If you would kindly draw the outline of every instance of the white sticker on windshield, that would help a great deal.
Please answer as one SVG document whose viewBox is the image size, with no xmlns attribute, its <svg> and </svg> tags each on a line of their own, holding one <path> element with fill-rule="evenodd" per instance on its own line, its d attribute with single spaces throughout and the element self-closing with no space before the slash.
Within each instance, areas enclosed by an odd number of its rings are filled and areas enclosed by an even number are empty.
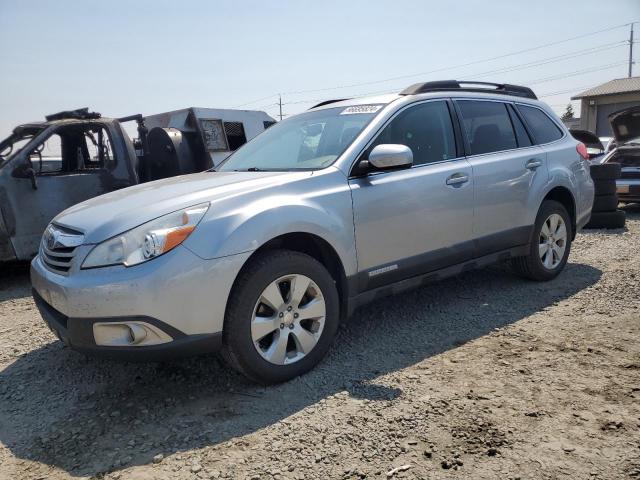
<svg viewBox="0 0 640 480">
<path fill-rule="evenodd" d="M 374 113 L 378 111 L 382 108 L 382 105 L 358 105 L 356 106 L 351 106 L 346 108 L 340 113 L 341 115 L 352 114 L 363 114 Z"/>
</svg>

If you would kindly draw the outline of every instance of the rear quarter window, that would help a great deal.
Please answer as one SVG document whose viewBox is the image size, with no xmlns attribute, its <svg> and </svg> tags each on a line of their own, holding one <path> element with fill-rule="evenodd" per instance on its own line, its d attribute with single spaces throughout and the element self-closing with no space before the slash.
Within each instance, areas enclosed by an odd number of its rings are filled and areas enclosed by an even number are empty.
<svg viewBox="0 0 640 480">
<path fill-rule="evenodd" d="M 563 133 L 557 125 L 550 119 L 548 115 L 538 108 L 522 105 L 517 105 L 518 110 L 520 111 L 532 134 L 535 144 L 543 144 L 552 142 L 562 138 Z"/>
</svg>

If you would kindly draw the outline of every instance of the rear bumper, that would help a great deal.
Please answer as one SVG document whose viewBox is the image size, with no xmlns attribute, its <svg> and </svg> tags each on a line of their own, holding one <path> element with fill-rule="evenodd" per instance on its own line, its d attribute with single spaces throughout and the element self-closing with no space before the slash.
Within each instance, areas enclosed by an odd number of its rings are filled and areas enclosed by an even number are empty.
<svg viewBox="0 0 640 480">
<path fill-rule="evenodd" d="M 68 317 L 49 305 L 34 288 L 32 292 L 35 303 L 41 315 L 47 324 L 63 343 L 73 349 L 86 354 L 129 361 L 152 361 L 215 352 L 220 349 L 222 342 L 222 333 L 188 335 L 152 317 L 139 317 L 79 318 Z M 111 323 L 129 322 L 141 322 L 153 325 L 172 337 L 172 341 L 156 345 L 136 347 L 116 346 L 105 346 L 97 345 L 94 338 L 93 328 L 95 323 Z"/>
<path fill-rule="evenodd" d="M 621 202 L 640 202 L 640 178 L 634 178 L 630 179 L 622 178 L 617 180 L 616 181 L 617 191 L 618 197 Z"/>
</svg>

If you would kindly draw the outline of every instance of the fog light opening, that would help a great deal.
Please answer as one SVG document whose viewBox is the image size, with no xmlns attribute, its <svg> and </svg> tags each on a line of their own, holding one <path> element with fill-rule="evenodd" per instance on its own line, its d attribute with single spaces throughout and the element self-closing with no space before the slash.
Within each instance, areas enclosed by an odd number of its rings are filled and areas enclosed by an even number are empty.
<svg viewBox="0 0 640 480">
<path fill-rule="evenodd" d="M 147 335 L 147 332 L 145 328 L 137 324 L 129 324 L 128 327 L 129 329 L 130 343 L 134 345 L 138 344 L 146 339 Z"/>
<path fill-rule="evenodd" d="M 130 347 L 155 345 L 172 341 L 172 337 L 167 334 L 160 329 L 146 322 L 96 322 L 93 326 L 94 339 L 97 346 Z"/>
</svg>

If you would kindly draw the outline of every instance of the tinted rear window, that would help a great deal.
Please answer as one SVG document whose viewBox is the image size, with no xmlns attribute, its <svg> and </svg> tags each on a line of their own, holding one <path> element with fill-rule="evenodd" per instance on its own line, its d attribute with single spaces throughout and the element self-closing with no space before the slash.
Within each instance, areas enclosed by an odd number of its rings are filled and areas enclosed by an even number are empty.
<svg viewBox="0 0 640 480">
<path fill-rule="evenodd" d="M 559 128 L 543 111 L 537 108 L 522 105 L 518 105 L 518 109 L 522 114 L 534 138 L 535 144 L 542 144 L 551 142 L 559 139 L 563 136 L 563 132 Z"/>
<path fill-rule="evenodd" d="M 513 149 L 517 147 L 516 139 L 510 118 L 505 104 L 500 102 L 459 100 L 458 104 L 460 109 L 464 130 L 471 150 L 471 154 L 475 155 Z"/>
</svg>

